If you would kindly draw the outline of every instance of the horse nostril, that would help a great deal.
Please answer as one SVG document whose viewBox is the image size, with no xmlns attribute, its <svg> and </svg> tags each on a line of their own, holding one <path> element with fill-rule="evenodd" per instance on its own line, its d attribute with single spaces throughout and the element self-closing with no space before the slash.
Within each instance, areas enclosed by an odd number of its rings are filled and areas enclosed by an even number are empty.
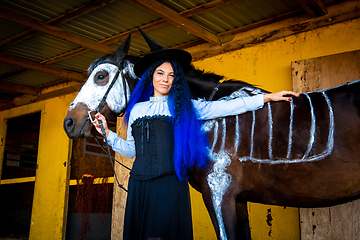
<svg viewBox="0 0 360 240">
<path fill-rule="evenodd" d="M 70 118 L 66 118 L 64 121 L 64 128 L 65 132 L 69 133 L 70 132 L 72 131 L 75 125 L 75 120 L 74 122 L 73 118 L 69 117 Z"/>
</svg>

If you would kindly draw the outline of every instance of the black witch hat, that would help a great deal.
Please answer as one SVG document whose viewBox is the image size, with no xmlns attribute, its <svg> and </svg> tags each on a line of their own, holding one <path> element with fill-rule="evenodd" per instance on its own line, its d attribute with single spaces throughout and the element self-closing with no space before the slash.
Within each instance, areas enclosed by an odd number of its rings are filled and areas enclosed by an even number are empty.
<svg viewBox="0 0 360 240">
<path fill-rule="evenodd" d="M 151 52 L 140 59 L 135 63 L 134 67 L 134 71 L 136 75 L 140 78 L 144 73 L 149 66 L 155 62 L 162 59 L 172 60 L 178 62 L 182 68 L 186 71 L 191 63 L 192 57 L 190 53 L 186 51 L 178 49 L 166 49 L 148 36 L 139 28 L 138 29 L 142 35 L 150 48 Z"/>
</svg>

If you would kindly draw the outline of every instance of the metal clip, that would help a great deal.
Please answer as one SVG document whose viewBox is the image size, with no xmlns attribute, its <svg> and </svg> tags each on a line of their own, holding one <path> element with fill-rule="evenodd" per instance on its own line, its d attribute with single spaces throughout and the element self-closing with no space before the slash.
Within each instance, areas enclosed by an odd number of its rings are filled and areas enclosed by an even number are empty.
<svg viewBox="0 0 360 240">
<path fill-rule="evenodd" d="M 97 120 L 94 119 L 93 121 L 91 114 L 92 111 L 88 111 L 88 114 L 89 118 L 88 118 L 91 122 L 92 123 L 93 123 Z"/>
</svg>

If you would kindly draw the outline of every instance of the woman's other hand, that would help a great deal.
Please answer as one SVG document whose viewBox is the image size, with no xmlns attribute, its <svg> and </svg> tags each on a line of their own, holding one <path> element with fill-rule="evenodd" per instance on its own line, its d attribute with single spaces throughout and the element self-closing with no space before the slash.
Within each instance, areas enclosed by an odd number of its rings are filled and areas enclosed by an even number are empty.
<svg viewBox="0 0 360 240">
<path fill-rule="evenodd" d="M 110 130 L 109 129 L 107 125 L 107 122 L 105 118 L 101 113 L 97 113 L 95 116 L 95 122 L 93 122 L 93 124 L 96 129 L 99 133 L 103 135 L 102 132 L 101 128 L 99 124 L 99 120 L 101 121 L 105 130 L 106 136 L 107 137 L 109 133 Z"/>
<path fill-rule="evenodd" d="M 293 96 L 297 97 L 301 94 L 290 91 L 281 91 L 279 92 L 272 93 L 266 94 L 264 94 L 264 103 L 271 101 L 290 101 L 293 99 L 289 96 Z"/>
</svg>

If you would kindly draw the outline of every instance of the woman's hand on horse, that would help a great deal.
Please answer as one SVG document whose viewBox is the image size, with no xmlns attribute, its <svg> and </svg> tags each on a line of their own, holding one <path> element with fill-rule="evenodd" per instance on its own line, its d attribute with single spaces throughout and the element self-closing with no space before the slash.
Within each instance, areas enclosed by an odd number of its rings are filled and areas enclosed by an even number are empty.
<svg viewBox="0 0 360 240">
<path fill-rule="evenodd" d="M 95 116 L 95 122 L 93 122 L 93 124 L 97 131 L 101 134 L 102 134 L 102 132 L 101 128 L 99 124 L 99 120 L 101 121 L 105 130 L 106 136 L 107 137 L 108 135 L 110 130 L 109 129 L 107 125 L 107 122 L 105 118 L 101 113 L 97 113 Z"/>
<path fill-rule="evenodd" d="M 264 103 L 271 101 L 290 101 L 293 99 L 289 96 L 293 96 L 297 97 L 301 94 L 290 91 L 281 91 L 279 92 L 272 93 L 266 94 L 264 94 Z"/>
</svg>

